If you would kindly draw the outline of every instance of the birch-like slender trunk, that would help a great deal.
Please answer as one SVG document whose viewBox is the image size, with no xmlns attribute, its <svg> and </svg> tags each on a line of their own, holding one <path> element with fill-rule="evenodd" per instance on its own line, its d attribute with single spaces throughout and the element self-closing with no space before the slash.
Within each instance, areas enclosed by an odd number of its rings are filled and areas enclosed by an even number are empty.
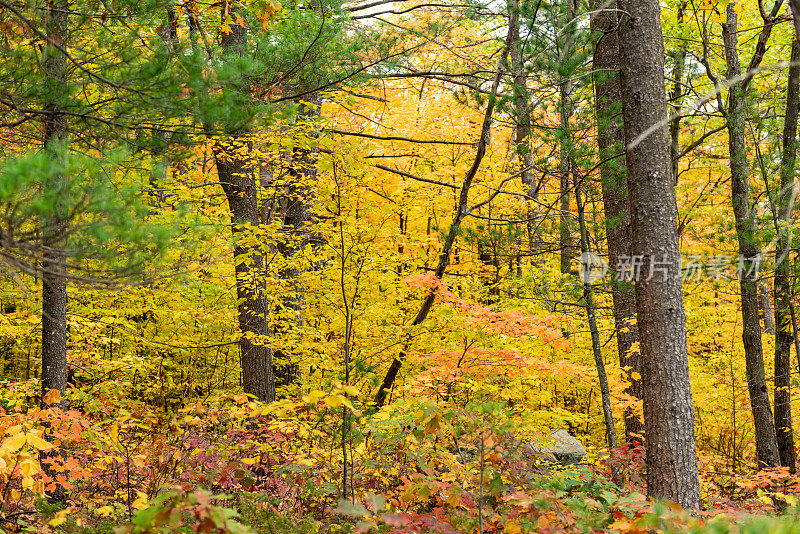
<svg viewBox="0 0 800 534">
<path fill-rule="evenodd" d="M 797 124 L 800 105 L 800 41 L 795 39 L 792 44 L 791 60 L 788 77 L 781 167 L 780 172 L 780 189 L 778 195 L 777 217 L 784 225 L 784 229 L 778 231 L 778 256 L 775 267 L 774 280 L 775 347 L 774 358 L 775 373 L 774 396 L 776 436 L 781 465 L 789 468 L 792 473 L 796 471 L 796 454 L 794 446 L 791 405 L 791 371 L 790 358 L 793 339 L 797 334 L 793 329 L 791 314 L 792 291 L 790 277 L 793 267 L 787 252 L 790 245 L 786 235 L 786 226 L 791 218 L 794 197 L 797 142 Z"/>
<path fill-rule="evenodd" d="M 738 51 L 738 17 L 734 3 L 729 3 L 726 12 L 727 18 L 722 30 L 727 68 L 727 77 L 731 84 L 727 105 L 727 123 L 731 173 L 731 193 L 740 260 L 743 266 L 739 275 L 741 302 L 742 330 L 748 388 L 755 429 L 756 453 L 759 468 L 779 465 L 779 460 L 775 429 L 765 377 L 759 303 L 757 269 L 761 259 L 761 247 L 757 237 L 754 211 L 750 209 L 749 184 L 749 162 L 747 157 L 745 140 L 746 116 L 746 87 L 740 80 L 742 75 Z"/>
<path fill-rule="evenodd" d="M 450 256 L 464 219 L 470 213 L 469 202 L 469 195 L 470 189 L 488 147 L 491 136 L 491 128 L 497 93 L 504 70 L 510 47 L 511 37 L 509 32 L 506 37 L 505 45 L 500 57 L 485 112 L 475 157 L 471 166 L 467 172 L 461 187 L 452 221 L 442 249 L 434 276 L 440 282 L 450 261 Z M 378 409 L 385 404 L 389 393 L 395 382 L 407 354 L 410 339 L 406 338 L 401 349 L 390 365 L 375 398 L 375 404 Z M 413 321 L 412 326 L 422 324 L 428 316 L 435 300 L 437 291 L 433 287 L 422 301 L 420 308 Z"/>
</svg>

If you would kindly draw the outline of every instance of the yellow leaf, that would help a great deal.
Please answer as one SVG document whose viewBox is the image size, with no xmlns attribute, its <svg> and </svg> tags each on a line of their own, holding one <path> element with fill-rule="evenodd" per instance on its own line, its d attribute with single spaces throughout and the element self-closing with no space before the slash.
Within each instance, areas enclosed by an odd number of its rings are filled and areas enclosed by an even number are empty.
<svg viewBox="0 0 800 534">
<path fill-rule="evenodd" d="M 32 434 L 27 434 L 27 443 L 32 446 L 39 450 L 47 450 L 53 447 L 53 445 L 46 441 L 31 433 Z"/>
<path fill-rule="evenodd" d="M 137 499 L 132 503 L 132 507 L 138 510 L 141 510 L 147 507 L 147 495 L 141 491 L 137 491 Z"/>
<path fill-rule="evenodd" d="M 303 402 L 310 404 L 314 404 L 327 394 L 323 391 L 319 390 L 313 390 L 307 395 L 302 397 Z"/>
<path fill-rule="evenodd" d="M 19 465 L 20 469 L 24 476 L 30 477 L 40 471 L 40 467 L 38 463 L 31 459 L 23 461 Z"/>
<path fill-rule="evenodd" d="M 630 521 L 626 518 L 622 518 L 615 521 L 607 527 L 610 529 L 625 531 L 631 529 L 632 525 Z"/>
<path fill-rule="evenodd" d="M 640 380 L 641 378 L 641 377 L 640 373 L 634 371 L 634 372 L 631 373 L 631 379 L 634 380 Z"/>
<path fill-rule="evenodd" d="M 353 409 L 353 406 L 349 399 L 344 396 L 340 394 L 331 394 L 324 400 L 325 404 L 329 406 L 334 408 L 338 407 L 345 406 L 350 409 Z"/>
<path fill-rule="evenodd" d="M 67 510 L 62 510 L 57 512 L 56 512 L 55 516 L 48 524 L 53 527 L 59 526 L 66 522 L 67 514 Z"/>
<path fill-rule="evenodd" d="M 515 518 L 516 519 L 511 519 L 505 522 L 503 529 L 504 534 L 521 534 L 521 528 L 519 520 Z"/>
<path fill-rule="evenodd" d="M 326 397 L 324 401 L 325 405 L 331 408 L 337 408 L 342 406 L 343 402 L 343 398 L 339 395 L 331 395 Z"/>
<path fill-rule="evenodd" d="M 258 462 L 260 460 L 257 458 L 242 458 L 241 461 L 247 465 L 252 465 Z"/>
<path fill-rule="evenodd" d="M 113 508 L 111 506 L 105 505 L 95 510 L 95 513 L 103 517 L 108 517 L 113 512 Z"/>
<path fill-rule="evenodd" d="M 25 489 L 29 490 L 33 489 L 35 480 L 31 477 L 23 477 L 22 480 L 22 487 Z"/>
<path fill-rule="evenodd" d="M 350 395 L 358 395 L 359 391 L 360 390 L 356 387 L 351 385 L 347 385 L 342 387 L 342 391 Z"/>
<path fill-rule="evenodd" d="M 26 437 L 24 433 L 19 433 L 7 439 L 0 445 L 0 449 L 5 449 L 10 452 L 15 452 L 20 450 L 26 441 Z"/>
<path fill-rule="evenodd" d="M 279 12 L 283 8 L 279 2 L 272 0 L 274 1 L 268 1 L 265 6 L 264 13 L 262 17 L 262 29 L 266 31 L 268 28 L 270 19 L 275 13 Z"/>
</svg>

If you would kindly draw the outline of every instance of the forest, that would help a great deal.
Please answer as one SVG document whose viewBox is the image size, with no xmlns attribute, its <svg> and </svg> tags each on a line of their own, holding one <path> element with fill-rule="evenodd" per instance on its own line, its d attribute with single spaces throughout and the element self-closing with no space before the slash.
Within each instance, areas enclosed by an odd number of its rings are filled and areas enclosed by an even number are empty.
<svg viewBox="0 0 800 534">
<path fill-rule="evenodd" d="M 800 409 L 798 121 L 800 110 L 800 0 L 0 0 L 0 533 L 260 533 L 279 534 L 524 533 L 800 533 L 800 480 L 793 426 Z"/>
</svg>

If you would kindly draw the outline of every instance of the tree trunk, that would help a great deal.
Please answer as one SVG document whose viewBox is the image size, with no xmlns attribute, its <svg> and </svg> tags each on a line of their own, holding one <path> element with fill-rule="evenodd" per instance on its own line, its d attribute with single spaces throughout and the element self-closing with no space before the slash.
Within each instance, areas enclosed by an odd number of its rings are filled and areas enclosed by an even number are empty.
<svg viewBox="0 0 800 534">
<path fill-rule="evenodd" d="M 694 417 L 689 376 L 683 297 L 680 273 L 680 253 L 678 244 L 676 203 L 670 156 L 670 142 L 666 125 L 667 108 L 664 75 L 664 49 L 658 0 L 617 0 L 621 15 L 619 34 L 622 100 L 625 131 L 628 190 L 631 210 L 632 254 L 643 258 L 642 274 L 636 285 L 637 317 L 642 355 L 647 481 L 648 493 L 651 497 L 670 499 L 689 510 L 700 510 L 700 499 L 694 431 Z"/>
<path fill-rule="evenodd" d="M 238 319 L 241 337 L 239 342 L 243 389 L 245 393 L 251 394 L 263 401 L 269 402 L 275 399 L 275 386 L 273 376 L 271 351 L 267 345 L 269 335 L 264 288 L 265 273 L 263 252 L 259 247 L 247 244 L 247 234 L 259 225 L 258 196 L 254 177 L 255 173 L 250 158 L 239 154 L 250 151 L 249 142 L 239 137 L 231 136 L 227 145 L 239 145 L 234 148 L 215 143 L 213 150 L 219 180 L 226 195 L 231 213 L 238 306 Z"/>
<path fill-rule="evenodd" d="M 285 259 L 289 261 L 289 266 L 281 271 L 281 278 L 288 280 L 292 290 L 291 294 L 283 298 L 280 304 L 291 316 L 289 329 L 298 335 L 304 324 L 303 315 L 306 303 L 305 289 L 301 280 L 304 270 L 298 264 L 296 256 L 303 253 L 311 240 L 312 231 L 308 226 L 312 221 L 313 215 L 312 208 L 314 187 L 317 175 L 317 165 L 318 149 L 314 147 L 295 147 L 293 154 L 293 163 L 289 172 L 291 179 L 287 185 L 286 198 L 286 211 L 283 223 L 283 232 L 287 235 L 287 239 L 278 241 L 278 250 Z M 276 389 L 292 384 L 300 377 L 299 356 L 290 350 L 276 349 L 273 354 L 275 381 Z M 297 121 L 309 130 L 300 134 L 308 137 L 310 141 L 316 138 L 314 122 L 319 118 L 321 109 L 321 98 L 315 92 L 304 102 L 300 103 L 301 109 Z"/>
<path fill-rule="evenodd" d="M 570 128 L 570 121 L 573 110 L 573 103 L 571 97 L 573 85 L 568 73 L 567 77 L 560 76 L 559 83 L 560 142 L 559 157 L 560 197 L 560 226 L 559 233 L 560 255 L 560 273 L 569 273 L 573 254 L 573 248 L 570 229 L 571 216 L 570 209 L 570 188 L 574 143 L 572 139 Z M 567 27 L 564 31 L 566 37 L 562 43 L 559 52 L 559 63 L 564 63 L 568 56 L 573 53 L 572 46 L 574 42 L 573 33 L 570 29 L 574 23 L 577 9 L 572 0 L 566 0 L 569 6 L 567 13 Z"/>
<path fill-rule="evenodd" d="M 49 193 L 58 192 L 52 213 L 41 221 L 42 267 L 42 328 L 41 332 L 42 352 L 41 390 L 43 407 L 51 406 L 65 409 L 68 374 L 67 349 L 67 267 L 65 250 L 69 208 L 67 202 L 68 178 L 62 169 L 43 184 L 43 190 Z M 47 94 L 53 96 L 53 101 L 45 106 L 43 146 L 53 159 L 63 158 L 68 136 L 66 117 L 57 103 L 57 95 L 62 94 L 67 82 L 68 67 L 66 58 L 56 45 L 64 47 L 67 43 L 68 3 L 61 0 L 52 0 L 47 3 L 46 18 L 46 33 L 50 43 L 44 48 L 42 67 L 45 79 L 50 88 Z M 60 447 L 41 453 L 44 472 L 53 479 L 55 486 L 47 495 L 51 501 L 66 502 L 67 492 L 63 486 L 56 482 L 58 473 L 44 460 L 52 459 L 59 463 L 63 463 Z M 46 394 L 52 390 L 60 392 L 60 401 L 54 405 L 46 400 Z M 44 437 L 50 440 L 49 429 Z"/>
<path fill-rule="evenodd" d="M 162 211 L 167 198 L 163 183 L 168 183 L 171 162 L 169 157 L 170 135 L 168 130 L 152 129 L 152 155 L 164 171 L 160 181 L 155 172 L 151 172 L 149 180 L 150 188 L 149 192 L 152 208 L 152 213 L 158 213 Z M 178 49 L 178 18 L 177 13 L 173 5 L 169 5 L 167 9 L 167 20 L 157 31 L 164 45 L 172 56 Z"/>
<path fill-rule="evenodd" d="M 256 170 L 251 154 L 251 144 L 245 132 L 231 133 L 223 140 L 216 140 L 212 149 L 219 181 L 227 198 L 231 214 L 238 307 L 238 319 L 241 337 L 239 342 L 243 392 L 253 395 L 262 401 L 269 402 L 275 400 L 275 388 L 272 366 L 272 355 L 267 343 L 269 337 L 268 322 L 264 290 L 265 267 L 263 251 L 257 246 L 247 244 L 247 233 L 260 224 Z M 229 33 L 222 35 L 222 43 L 225 53 L 242 53 L 246 44 L 246 30 L 244 25 L 232 24 Z M 222 5 L 222 20 L 234 10 L 233 5 L 227 0 Z M 244 17 L 244 12 L 237 12 L 238 16 Z"/>
<path fill-rule="evenodd" d="M 688 45 L 688 41 L 682 41 L 677 50 L 670 54 L 673 61 L 672 82 L 672 87 L 670 93 L 670 101 L 672 106 L 675 111 L 675 116 L 671 118 L 669 128 L 671 152 L 671 159 L 672 171 L 676 185 L 678 180 L 678 169 L 681 151 L 679 142 L 680 136 L 680 126 L 682 117 L 680 116 L 683 91 L 682 82 L 683 74 L 685 67 Z M 684 18 L 684 13 L 688 1 L 684 1 L 678 8 L 677 17 L 677 22 L 679 26 L 683 24 Z"/>
<path fill-rule="evenodd" d="M 593 265 L 585 218 L 584 206 L 581 196 L 581 189 L 576 176 L 574 187 L 580 234 L 580 242 L 582 257 L 588 261 L 582 266 L 581 275 L 583 286 L 583 298 L 591 336 L 593 353 L 601 394 L 601 401 L 605 425 L 607 445 L 611 449 L 615 449 L 617 445 L 617 439 L 611 404 L 610 390 L 604 362 L 602 355 L 600 338 L 596 318 L 596 305 L 594 299 L 592 273 L 591 269 Z M 614 479 L 618 481 L 617 473 L 614 469 Z"/>
<path fill-rule="evenodd" d="M 775 431 L 769 397 L 765 379 L 761 331 L 757 273 L 753 271 L 760 261 L 761 249 L 756 236 L 754 214 L 750 210 L 749 187 L 749 165 L 746 153 L 745 137 L 746 117 L 745 88 L 741 83 L 731 82 L 727 106 L 727 120 L 731 174 L 731 193 L 741 263 L 745 266 L 739 276 L 741 300 L 742 330 L 748 387 L 755 429 L 756 452 L 758 467 L 779 465 L 779 459 Z M 742 76 L 738 53 L 738 21 L 734 3 L 729 3 L 727 9 L 727 19 L 722 31 L 724 41 L 728 81 Z"/>
<path fill-rule="evenodd" d="M 792 472 L 796 472 L 796 455 L 794 447 L 791 406 L 790 357 L 793 336 L 790 307 L 792 296 L 790 277 L 792 268 L 787 251 L 789 245 L 785 232 L 779 232 L 778 249 L 779 253 L 776 261 L 774 278 L 775 348 L 774 358 L 775 368 L 775 384 L 774 395 L 776 436 L 781 465 L 789 468 Z M 780 175 L 781 182 L 778 198 L 778 216 L 786 225 L 791 218 L 797 145 L 797 132 L 798 110 L 800 106 L 800 40 L 795 39 L 792 44 L 791 62 L 789 68 L 783 137 L 783 148 Z"/>
<path fill-rule="evenodd" d="M 771 300 L 769 288 L 766 281 L 763 278 L 758 281 L 758 288 L 761 308 L 764 318 L 764 330 L 770 335 L 775 335 L 775 324 L 773 318 L 773 314 L 774 314 Z"/>
<path fill-rule="evenodd" d="M 67 274 L 65 245 L 68 209 L 64 199 L 67 187 L 67 178 L 63 173 L 59 173 L 43 187 L 49 192 L 59 191 L 52 214 L 41 221 L 43 254 L 42 265 L 42 396 L 54 389 L 61 393 L 63 408 L 68 373 L 67 356 L 67 328 L 66 321 L 67 299 Z M 48 113 L 44 121 L 43 145 L 53 158 L 60 157 L 67 141 L 68 130 L 66 117 L 54 102 L 45 106 Z M 51 94 L 56 95 L 63 91 L 59 86 L 66 84 L 67 68 L 66 58 L 56 46 L 50 45 L 45 48 L 42 67 L 48 83 L 53 85 Z M 55 44 L 66 45 L 67 4 L 59 0 L 48 1 L 46 30 L 49 39 Z"/>
<path fill-rule="evenodd" d="M 513 78 L 513 113 L 515 124 L 513 141 L 516 153 L 521 167 L 520 175 L 524 193 L 527 197 L 526 202 L 526 226 L 528 246 L 527 254 L 533 259 L 541 249 L 540 222 L 539 211 L 536 203 L 538 199 L 539 187 L 532 165 L 532 156 L 530 144 L 531 120 L 530 98 L 526 80 L 526 71 L 523 53 L 523 43 L 520 36 L 520 8 L 518 0 L 510 0 L 508 4 L 509 30 L 511 37 L 509 53 Z M 517 269 L 522 269 L 518 262 Z"/>
<path fill-rule="evenodd" d="M 609 264 L 615 268 L 631 255 L 630 207 L 627 188 L 624 158 L 615 156 L 623 154 L 624 144 L 621 116 L 621 92 L 619 76 L 619 40 L 617 32 L 617 17 L 612 5 L 603 4 L 603 9 L 596 9 L 591 19 L 591 30 L 602 34 L 595 47 L 593 62 L 597 130 L 600 160 L 604 162 L 601 166 L 601 180 L 607 238 Z M 620 366 L 625 370 L 629 385 L 624 392 L 641 402 L 641 354 L 633 348 L 638 339 L 638 327 L 635 320 L 636 302 L 633 280 L 616 280 L 612 281 L 613 310 Z M 637 411 L 629 408 L 625 412 L 626 442 L 643 441 L 644 427 Z"/>
</svg>

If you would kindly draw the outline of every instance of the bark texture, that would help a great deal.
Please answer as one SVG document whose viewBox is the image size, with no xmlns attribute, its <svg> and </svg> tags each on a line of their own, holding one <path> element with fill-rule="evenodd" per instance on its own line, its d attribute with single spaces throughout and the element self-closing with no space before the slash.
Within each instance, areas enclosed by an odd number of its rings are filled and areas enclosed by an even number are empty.
<svg viewBox="0 0 800 534">
<path fill-rule="evenodd" d="M 740 258 L 743 263 L 739 278 L 741 300 L 742 336 L 745 353 L 747 381 L 751 407 L 754 421 L 757 461 L 759 467 L 779 465 L 779 460 L 775 429 L 765 377 L 761 331 L 757 267 L 760 262 L 761 248 L 756 236 L 754 212 L 750 209 L 749 186 L 749 164 L 746 152 L 745 136 L 746 120 L 746 85 L 737 81 L 742 75 L 738 52 L 738 22 L 735 4 L 729 2 L 726 13 L 726 22 L 722 28 L 728 79 L 732 84 L 729 91 L 727 106 L 727 122 L 731 175 L 731 193 Z"/>
<path fill-rule="evenodd" d="M 532 156 L 530 144 L 531 124 L 531 114 L 530 97 L 526 82 L 526 67 L 523 52 L 523 42 L 520 35 L 520 8 L 518 0 L 510 0 L 508 6 L 510 43 L 509 54 L 513 78 L 513 109 L 515 124 L 513 141 L 521 169 L 520 176 L 523 187 L 523 191 L 526 196 L 527 220 L 526 225 L 528 245 L 528 253 L 533 259 L 542 247 L 541 238 L 539 229 L 540 219 L 539 210 L 536 203 L 538 199 L 539 187 L 532 165 Z"/>
<path fill-rule="evenodd" d="M 289 261 L 288 266 L 282 269 L 280 273 L 281 277 L 289 282 L 291 294 L 281 299 L 278 315 L 285 314 L 284 320 L 289 322 L 287 326 L 275 327 L 275 334 L 279 333 L 278 329 L 292 331 L 297 335 L 304 325 L 304 311 L 306 303 L 305 287 L 302 282 L 304 269 L 298 264 L 296 256 L 302 253 L 312 241 L 312 231 L 309 226 L 314 216 L 312 209 L 314 190 L 317 174 L 318 149 L 310 146 L 295 148 L 292 155 L 293 164 L 289 171 L 290 179 L 286 187 L 286 206 L 282 229 L 287 238 L 278 241 L 278 249 L 282 256 Z M 276 389 L 289 385 L 297 381 L 300 375 L 299 355 L 290 350 L 281 347 L 273 352 L 275 383 Z M 301 108 L 298 117 L 298 123 L 309 130 L 300 134 L 307 136 L 312 143 L 316 135 L 313 124 L 320 117 L 321 99 L 318 94 L 313 94 L 300 104 Z"/>
<path fill-rule="evenodd" d="M 64 201 L 64 195 L 59 193 L 52 214 L 41 222 L 43 254 L 42 259 L 42 395 L 53 389 L 60 390 L 63 408 L 68 374 L 67 353 L 67 273 L 65 244 L 67 229 L 68 207 Z M 63 47 L 66 43 L 67 3 L 61 0 L 53 0 L 47 3 L 46 33 L 53 44 L 45 47 L 42 67 L 48 84 L 53 85 L 50 94 L 57 95 L 64 91 L 62 87 L 67 83 L 67 59 L 55 44 Z M 55 103 L 45 105 L 47 113 L 44 122 L 43 145 L 56 158 L 67 142 L 68 128 L 66 117 Z M 58 173 L 45 185 L 44 190 L 62 192 L 67 188 L 67 177 L 62 173 Z"/>
<path fill-rule="evenodd" d="M 615 157 L 624 151 L 624 133 L 622 127 L 621 104 L 622 99 L 619 75 L 619 40 L 617 32 L 617 16 L 613 10 L 615 3 L 608 5 L 604 3 L 602 9 L 596 8 L 590 22 L 592 31 L 600 34 L 594 50 L 593 63 L 597 131 L 600 160 L 604 162 L 600 167 L 609 263 L 613 267 L 619 266 L 621 258 L 632 256 L 630 208 L 626 179 L 626 171 L 623 157 Z M 642 400 L 641 379 L 634 379 L 633 372 L 642 377 L 641 353 L 632 350 L 638 340 L 638 327 L 636 323 L 636 301 L 633 281 L 613 280 L 612 285 L 613 310 L 620 366 L 625 369 L 629 384 L 625 392 L 637 400 Z M 625 415 L 626 442 L 642 441 L 644 436 L 644 424 L 635 410 L 627 409 Z"/>
<path fill-rule="evenodd" d="M 573 246 L 570 228 L 571 219 L 570 200 L 571 179 L 574 143 L 571 136 L 570 122 L 574 106 L 572 99 L 573 82 L 569 76 L 561 76 L 559 82 L 560 141 L 559 156 L 560 200 L 560 229 L 559 233 L 560 255 L 560 273 L 569 273 L 573 255 Z M 574 41 L 572 29 L 577 12 L 577 7 L 573 0 L 565 0 L 569 7 L 566 11 L 567 19 L 564 31 L 565 37 L 560 44 L 559 55 L 559 63 L 565 62 L 569 54 L 573 52 L 572 48 Z"/>
<path fill-rule="evenodd" d="M 684 306 L 679 266 L 680 254 L 678 245 L 676 203 L 670 156 L 670 142 L 667 129 L 667 107 L 664 74 L 664 50 L 658 0 L 617 0 L 621 14 L 619 34 L 621 81 L 626 146 L 627 178 L 632 224 L 632 253 L 644 257 L 642 275 L 636 285 L 637 314 L 642 355 L 647 481 L 648 493 L 651 497 L 669 499 L 689 510 L 700 510 L 700 499 L 694 431 L 694 417 L 688 366 Z"/>
<path fill-rule="evenodd" d="M 267 343 L 269 336 L 268 321 L 264 289 L 265 266 L 263 250 L 241 239 L 250 229 L 258 227 L 260 223 L 256 176 L 256 167 L 251 156 L 251 147 L 245 131 L 228 134 L 226 142 L 218 141 L 214 143 L 213 154 L 220 183 L 226 196 L 231 214 L 238 304 L 238 320 L 241 336 L 239 343 L 243 391 L 269 403 L 275 399 L 275 388 L 272 366 L 272 355 Z M 230 33 L 222 35 L 222 43 L 225 53 L 242 53 L 246 44 L 246 25 L 232 24 Z M 222 6 L 222 18 L 232 11 L 232 4 L 226 0 Z M 239 16 L 244 18 L 244 13 L 240 11 Z"/>
<path fill-rule="evenodd" d="M 42 267 L 42 328 L 41 332 L 42 358 L 41 388 L 43 406 L 54 406 L 45 399 L 50 390 L 60 391 L 61 401 L 53 407 L 66 408 L 66 391 L 68 376 L 67 347 L 67 282 L 66 243 L 69 207 L 65 199 L 69 178 L 62 172 L 58 172 L 43 184 L 43 191 L 57 194 L 52 213 L 41 221 Z M 67 59 L 58 47 L 65 47 L 67 43 L 68 19 L 68 3 L 63 0 L 51 0 L 47 2 L 45 30 L 50 41 L 43 51 L 42 69 L 49 89 L 47 94 L 54 96 L 53 100 L 45 105 L 43 140 L 44 149 L 55 159 L 62 157 L 68 141 L 68 126 L 66 116 L 58 103 L 58 95 L 62 95 L 67 83 L 68 69 Z M 58 446 L 41 453 L 44 472 L 57 481 L 58 474 L 45 459 L 57 459 L 57 463 L 63 463 L 62 452 Z M 52 491 L 48 492 L 48 497 L 51 501 L 66 502 L 68 495 L 66 489 L 57 482 Z M 45 439 L 51 439 L 49 428 L 45 434 Z"/>
<path fill-rule="evenodd" d="M 774 395 L 776 438 L 781 465 L 789 468 L 792 472 L 796 472 L 796 455 L 794 447 L 791 406 L 790 373 L 790 357 L 793 334 L 790 308 L 792 295 L 790 279 L 792 268 L 787 251 L 789 244 L 784 231 L 779 233 L 778 249 L 780 253 L 776 262 L 774 277 L 775 349 L 774 355 L 775 375 L 775 386 Z M 794 202 L 794 176 L 796 164 L 798 110 L 800 106 L 800 41 L 795 39 L 792 45 L 791 60 L 788 79 L 783 136 L 783 147 L 780 177 L 780 189 L 778 197 L 778 216 L 782 222 L 786 223 L 790 220 Z"/>
</svg>

